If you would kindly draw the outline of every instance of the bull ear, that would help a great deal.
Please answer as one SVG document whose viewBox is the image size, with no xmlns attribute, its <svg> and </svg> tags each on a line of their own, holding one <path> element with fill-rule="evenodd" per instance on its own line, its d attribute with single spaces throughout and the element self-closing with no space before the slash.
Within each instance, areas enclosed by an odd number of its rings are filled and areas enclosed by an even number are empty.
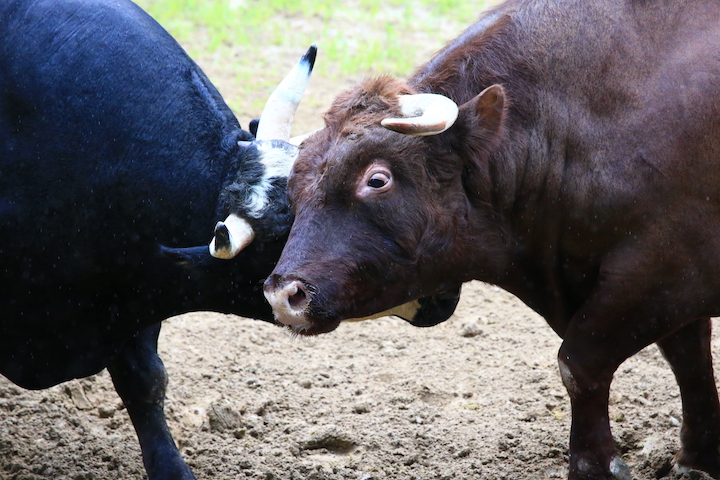
<svg viewBox="0 0 720 480">
<path fill-rule="evenodd" d="M 470 115 L 475 118 L 477 125 L 491 132 L 496 133 L 500 130 L 504 120 L 505 110 L 505 92 L 503 86 L 496 84 L 487 88 L 471 100 L 460 107 L 461 114 Z"/>
</svg>

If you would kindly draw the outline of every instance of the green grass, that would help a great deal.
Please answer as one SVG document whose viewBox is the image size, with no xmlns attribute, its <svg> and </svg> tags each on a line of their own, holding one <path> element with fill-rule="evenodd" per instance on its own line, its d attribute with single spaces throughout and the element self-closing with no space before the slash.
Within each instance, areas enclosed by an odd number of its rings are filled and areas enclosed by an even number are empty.
<svg viewBox="0 0 720 480">
<path fill-rule="evenodd" d="M 484 1 L 472 2 L 457 0 L 356 0 L 352 2 L 345 0 L 137 0 L 141 5 L 183 44 L 192 43 L 191 55 L 226 48 L 258 48 L 271 46 L 319 44 L 329 64 L 337 64 L 341 74 L 352 74 L 364 70 L 387 71 L 401 75 L 407 74 L 414 65 L 408 51 L 416 45 L 404 36 L 405 32 L 436 29 L 439 22 L 452 22 L 468 26 L 477 16 L 484 5 Z M 355 26 L 350 30 L 336 26 L 349 24 Z"/>
<path fill-rule="evenodd" d="M 325 84 L 344 86 L 363 76 L 382 73 L 405 77 L 450 39 L 474 22 L 485 5 L 486 1 L 471 2 L 456 0 L 134 0 L 171 33 L 203 68 L 238 115 L 257 115 L 271 90 L 311 43 L 319 44 L 319 56 L 313 77 L 326 79 Z"/>
</svg>

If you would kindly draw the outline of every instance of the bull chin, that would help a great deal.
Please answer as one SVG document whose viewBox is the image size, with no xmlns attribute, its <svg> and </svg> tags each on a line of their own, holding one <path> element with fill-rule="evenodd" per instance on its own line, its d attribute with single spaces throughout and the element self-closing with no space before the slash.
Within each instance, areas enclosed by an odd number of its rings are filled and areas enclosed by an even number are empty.
<svg viewBox="0 0 720 480">
<path fill-rule="evenodd" d="M 300 312 L 296 312 L 291 315 L 287 315 L 287 312 L 280 312 L 274 310 L 276 322 L 289 328 L 293 334 L 301 336 L 314 336 L 334 331 L 344 320 L 342 316 L 326 311 L 317 311 L 312 305 Z"/>
<path fill-rule="evenodd" d="M 342 322 L 342 320 L 331 320 L 333 321 L 313 322 L 305 324 L 295 325 L 288 325 L 288 327 L 294 335 L 303 336 L 315 336 L 334 331 Z"/>
<path fill-rule="evenodd" d="M 340 316 L 330 315 L 326 312 L 321 315 L 305 314 L 305 322 L 292 324 L 283 322 L 294 334 L 302 336 L 313 336 L 331 332 L 344 322 L 353 322 L 369 320 L 390 316 L 396 316 L 417 327 L 431 327 L 443 322 L 453 314 L 460 298 L 461 286 L 453 288 L 435 295 L 424 297 L 375 314 L 358 318 L 348 318 L 344 319 Z"/>
</svg>

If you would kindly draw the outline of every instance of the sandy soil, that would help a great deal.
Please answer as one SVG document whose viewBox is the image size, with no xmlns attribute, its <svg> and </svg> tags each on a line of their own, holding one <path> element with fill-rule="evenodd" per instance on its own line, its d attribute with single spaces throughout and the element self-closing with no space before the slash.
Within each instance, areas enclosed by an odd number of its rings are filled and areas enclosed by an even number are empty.
<svg viewBox="0 0 720 480">
<path fill-rule="evenodd" d="M 283 480 L 538 479 L 566 478 L 569 403 L 556 368 L 555 356 L 560 342 L 544 321 L 507 293 L 485 284 L 468 284 L 455 317 L 431 329 L 418 329 L 392 318 L 342 325 L 336 332 L 317 338 L 294 338 L 276 326 L 237 317 L 206 313 L 189 314 L 166 321 L 159 347 L 171 379 L 166 409 L 175 439 L 198 478 Z M 24 391 L 4 380 L 0 383 L 0 477 L 16 480 L 142 479 L 144 473 L 133 429 L 105 371 L 99 375 L 37 392 Z M 660 478 L 669 472 L 669 459 L 678 446 L 681 401 L 669 369 L 656 348 L 651 346 L 621 366 L 612 389 L 610 412 L 618 448 L 638 479 Z"/>
<path fill-rule="evenodd" d="M 565 478 L 570 417 L 568 399 L 557 372 L 556 354 L 560 341 L 543 320 L 510 295 L 486 284 L 473 283 L 466 286 L 459 309 L 449 321 L 431 329 L 416 329 L 395 318 L 343 325 L 335 332 L 318 338 L 294 338 L 277 326 L 231 316 L 206 313 L 189 314 L 166 321 L 159 348 L 170 375 L 167 414 L 175 439 L 199 479 L 318 480 L 544 479 Z M 145 476 L 134 431 L 106 371 L 98 375 L 36 392 L 25 391 L 0 378 L 0 480 L 61 480 L 141 479 Z M 669 473 L 671 456 L 677 449 L 681 415 L 679 393 L 669 368 L 655 347 L 650 347 L 620 366 L 612 391 L 610 411 L 616 443 L 637 479 L 662 478 Z M 334 94 L 351 83 L 351 78 L 316 78 L 298 117 L 299 130 L 315 128 Z M 232 77 L 211 54 L 199 61 L 224 93 L 232 88 Z M 704 478 L 697 473 L 685 478 Z"/>
</svg>

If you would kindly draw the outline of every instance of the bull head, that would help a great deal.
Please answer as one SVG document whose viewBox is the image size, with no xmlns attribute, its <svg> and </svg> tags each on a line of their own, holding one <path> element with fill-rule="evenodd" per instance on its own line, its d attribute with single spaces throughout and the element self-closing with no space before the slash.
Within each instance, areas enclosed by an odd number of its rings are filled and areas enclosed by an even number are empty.
<svg viewBox="0 0 720 480">
<path fill-rule="evenodd" d="M 263 156 L 263 160 L 270 160 L 271 164 L 264 165 L 266 177 L 282 175 L 286 178 L 298 149 L 291 144 L 290 133 L 294 116 L 313 69 L 318 47 L 312 45 L 307 52 L 278 86 L 270 96 L 261 115 L 255 142 L 242 142 L 246 148 L 250 144 L 254 145 Z M 225 221 L 218 222 L 215 228 L 214 235 L 209 247 L 212 256 L 222 259 L 232 259 L 243 249 L 252 242 L 256 234 L 250 222 L 236 213 L 230 213 Z M 259 199 L 257 209 L 262 208 L 267 199 Z"/>
<path fill-rule="evenodd" d="M 278 321 L 292 327 L 297 333 L 324 333 L 337 327 L 342 320 L 366 317 L 418 299 L 435 298 L 435 306 L 452 305 L 444 311 L 451 313 L 454 305 L 440 300 L 457 298 L 459 285 L 473 278 L 472 260 L 494 267 L 503 260 L 496 254 L 503 246 L 501 233 L 493 228 L 492 215 L 483 210 L 487 204 L 482 182 L 467 177 L 467 171 L 484 176 L 486 160 L 502 137 L 505 106 L 503 87 L 493 85 L 460 106 L 445 96 L 433 94 L 410 94 L 414 89 L 387 76 L 366 82 L 340 95 L 325 116 L 326 128 L 303 143 L 287 187 L 296 216 L 281 258 L 263 288 Z M 422 322 L 412 313 L 399 315 L 412 319 L 411 323 L 432 325 L 450 315 Z M 478 242 L 487 248 L 473 248 Z"/>
</svg>

